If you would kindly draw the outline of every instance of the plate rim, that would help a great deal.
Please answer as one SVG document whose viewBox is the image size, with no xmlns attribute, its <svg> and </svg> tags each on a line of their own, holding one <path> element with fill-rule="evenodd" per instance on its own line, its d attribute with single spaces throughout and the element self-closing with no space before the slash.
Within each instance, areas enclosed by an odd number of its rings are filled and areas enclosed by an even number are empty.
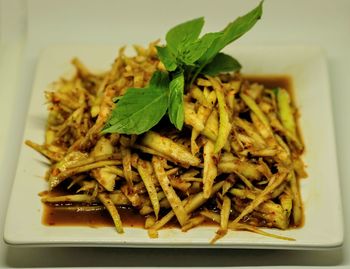
<svg viewBox="0 0 350 269">
<path fill-rule="evenodd" d="M 95 240 L 86 240 L 82 241 L 78 239 L 74 241 L 57 240 L 49 241 L 42 240 L 32 241 L 17 238 L 11 229 L 9 215 L 9 211 L 13 204 L 15 189 L 15 184 L 21 158 L 18 158 L 16 173 L 13 183 L 7 212 L 3 237 L 5 243 L 15 246 L 86 246 L 117 247 L 153 247 L 158 248 L 162 247 L 201 248 L 252 248 L 257 249 L 261 248 L 278 249 L 326 249 L 339 247 L 343 244 L 344 240 L 343 213 L 340 186 L 340 181 L 338 169 L 338 163 L 337 159 L 333 110 L 332 108 L 328 66 L 326 62 L 325 52 L 319 47 L 315 46 L 244 46 L 244 49 L 258 48 L 263 50 L 275 48 L 282 49 L 307 49 L 319 54 L 324 66 L 326 74 L 325 80 L 327 85 L 325 85 L 330 118 L 328 123 L 331 128 L 331 142 L 333 145 L 333 150 L 332 154 L 335 159 L 335 174 L 337 187 L 336 190 L 338 197 L 337 209 L 340 213 L 339 217 L 341 230 L 340 229 L 337 237 L 331 242 L 322 245 L 301 243 L 303 244 L 269 244 L 263 243 L 259 244 L 235 243 L 227 244 L 229 243 L 210 245 L 209 242 L 205 244 L 200 243 L 196 244 L 191 244 L 184 242 L 180 243 L 176 242 L 163 243 L 154 241 L 154 243 L 140 243 L 114 242 L 99 242 Z M 34 80 L 31 89 L 31 96 L 29 101 L 28 112 L 29 112 L 35 98 L 35 88 L 40 78 L 39 71 L 45 56 L 50 51 L 58 48 L 75 47 L 91 47 L 92 49 L 104 47 L 112 47 L 117 50 L 116 46 L 108 45 L 67 45 L 59 46 L 55 45 L 49 47 L 42 52 L 37 63 Z M 25 126 L 21 143 L 21 147 L 19 155 L 21 157 L 24 146 L 25 134 L 28 127 L 29 113 L 27 113 Z"/>
</svg>

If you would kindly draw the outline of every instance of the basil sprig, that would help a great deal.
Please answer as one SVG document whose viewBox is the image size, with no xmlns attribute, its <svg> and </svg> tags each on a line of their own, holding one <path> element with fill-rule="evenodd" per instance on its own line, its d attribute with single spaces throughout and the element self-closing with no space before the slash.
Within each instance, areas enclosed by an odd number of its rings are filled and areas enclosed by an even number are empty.
<svg viewBox="0 0 350 269">
<path fill-rule="evenodd" d="M 214 76 L 223 72 L 232 72 L 240 70 L 241 66 L 239 62 L 231 56 L 219 52 L 226 46 L 236 40 L 252 28 L 262 15 L 262 8 L 263 0 L 257 7 L 245 15 L 228 24 L 222 31 L 212 33 L 208 33 L 200 37 L 200 34 L 204 24 L 204 18 L 202 17 L 179 24 L 168 31 L 166 35 L 166 45 L 157 47 L 158 56 L 168 72 L 155 71 L 147 88 L 140 89 L 130 88 L 126 92 L 121 98 L 115 98 L 116 105 L 112 112 L 110 117 L 103 129 L 102 133 L 140 134 L 149 130 L 157 124 L 163 117 L 167 113 L 171 123 L 178 129 L 182 129 L 184 121 L 183 94 L 186 88 L 194 82 L 198 75 L 202 74 Z"/>
</svg>

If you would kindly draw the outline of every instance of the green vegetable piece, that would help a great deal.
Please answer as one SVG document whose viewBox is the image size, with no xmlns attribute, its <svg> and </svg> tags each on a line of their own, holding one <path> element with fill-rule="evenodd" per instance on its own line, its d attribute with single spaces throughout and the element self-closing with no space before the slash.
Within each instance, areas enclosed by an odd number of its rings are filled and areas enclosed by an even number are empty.
<svg viewBox="0 0 350 269">
<path fill-rule="evenodd" d="M 158 123 L 165 114 L 168 106 L 168 93 L 169 81 L 168 74 L 158 71 L 153 74 L 149 87 L 141 89 L 134 88 L 130 88 L 118 102 L 115 107 L 109 120 L 102 131 L 103 134 L 109 133 L 140 134 L 146 132 Z"/>
<path fill-rule="evenodd" d="M 157 50 L 158 56 L 161 61 L 164 65 L 167 70 L 170 71 L 174 71 L 177 67 L 176 59 L 175 58 L 166 46 L 165 47 L 161 47 L 157 46 Z"/>
<path fill-rule="evenodd" d="M 222 53 L 218 53 L 210 63 L 205 66 L 201 73 L 207 75 L 214 76 L 220 73 L 225 72 L 229 72 L 236 71 L 240 70 L 242 66 L 241 65 L 237 60 L 230 56 L 226 54 Z"/>
<path fill-rule="evenodd" d="M 287 90 L 279 88 L 278 87 L 275 91 L 277 96 L 277 101 L 279 117 L 282 123 L 282 124 L 286 131 L 286 136 L 294 142 L 298 149 L 302 150 L 303 149 L 303 145 L 299 138 L 298 139 L 297 129 L 297 125 L 292 106 L 291 102 L 291 98 Z"/>
<path fill-rule="evenodd" d="M 209 33 L 207 34 L 206 34 L 201 38 L 196 41 L 184 46 L 183 49 L 180 50 L 179 57 L 185 64 L 190 65 L 194 64 L 208 49 L 212 44 L 222 36 L 222 33 Z"/>
<path fill-rule="evenodd" d="M 182 72 L 175 76 L 175 78 L 170 82 L 169 91 L 170 89 L 169 96 L 169 108 L 168 113 L 170 121 L 174 124 L 177 129 L 181 130 L 183 126 L 184 118 L 184 111 L 183 98 L 184 86 L 185 82 L 184 79 L 184 75 Z"/>
<path fill-rule="evenodd" d="M 184 44 L 188 44 L 198 39 L 199 36 L 201 31 L 204 24 L 204 19 L 205 18 L 201 17 L 196 19 L 185 22 L 178 25 L 169 30 L 166 36 L 167 45 L 175 56 L 178 51 Z"/>
<path fill-rule="evenodd" d="M 273 88 L 272 89 L 273 94 L 276 96 L 276 99 L 278 94 L 279 88 L 277 87 Z"/>
<path fill-rule="evenodd" d="M 223 36 L 214 43 L 212 45 L 205 54 L 201 57 L 200 61 L 203 63 L 207 63 L 220 51 L 229 44 L 237 39 L 250 30 L 261 17 L 262 15 L 262 7 L 263 1 L 261 1 L 259 5 L 254 9 L 242 17 L 238 17 L 235 21 L 231 22 L 222 32 Z"/>
<path fill-rule="evenodd" d="M 277 92 L 277 100 L 279 112 L 279 114 L 282 124 L 292 135 L 296 137 L 297 136 L 296 127 L 296 126 L 292 109 L 290 105 L 291 102 L 289 94 L 285 89 L 279 89 Z"/>
</svg>

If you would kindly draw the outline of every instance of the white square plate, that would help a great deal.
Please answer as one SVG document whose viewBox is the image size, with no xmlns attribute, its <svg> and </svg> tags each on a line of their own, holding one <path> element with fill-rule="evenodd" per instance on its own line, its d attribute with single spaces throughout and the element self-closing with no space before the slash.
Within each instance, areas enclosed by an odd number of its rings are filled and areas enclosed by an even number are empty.
<svg viewBox="0 0 350 269">
<path fill-rule="evenodd" d="M 72 246 L 178 247 L 274 248 L 297 249 L 311 249 L 337 247 L 343 243 L 343 225 L 332 116 L 328 76 L 325 58 L 320 49 L 313 47 L 244 47 L 233 47 L 225 52 L 235 56 L 243 64 L 243 74 L 279 74 L 288 75 L 292 78 L 296 99 L 301 115 L 301 128 L 306 146 L 305 160 L 309 177 L 301 182 L 301 190 L 305 213 L 305 223 L 302 228 L 283 231 L 275 230 L 271 232 L 285 236 L 295 238 L 295 242 L 275 239 L 247 232 L 230 232 L 213 246 L 209 244 L 217 228 L 211 227 L 196 228 L 186 233 L 176 229 L 168 229 L 160 231 L 158 239 L 150 239 L 144 229 L 126 228 L 125 234 L 119 236 L 113 227 L 90 228 L 86 227 L 49 227 L 41 224 L 42 208 L 38 193 L 46 189 L 46 184 L 42 178 L 47 168 L 44 164 L 44 158 L 22 143 L 18 166 L 8 210 L 4 235 L 4 240 L 10 245 Z M 75 55 L 95 71 L 107 70 L 114 59 L 118 48 L 111 46 L 57 46 L 48 48 L 40 57 L 25 127 L 24 138 L 39 142 L 43 140 L 47 114 L 44 96 L 44 92 L 48 84 L 64 74 L 70 74 L 73 70 L 69 63 Z"/>
</svg>

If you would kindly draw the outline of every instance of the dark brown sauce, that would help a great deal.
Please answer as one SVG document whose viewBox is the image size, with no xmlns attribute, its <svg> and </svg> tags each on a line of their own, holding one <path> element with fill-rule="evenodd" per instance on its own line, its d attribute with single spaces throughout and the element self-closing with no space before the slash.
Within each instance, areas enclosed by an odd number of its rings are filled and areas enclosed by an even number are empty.
<svg viewBox="0 0 350 269">
<path fill-rule="evenodd" d="M 73 210 L 69 209 L 69 210 L 62 206 L 53 206 L 45 204 L 43 206 L 44 211 L 42 221 L 43 224 L 49 226 L 86 226 L 95 228 L 98 227 L 110 227 L 114 226 L 113 222 L 107 210 L 106 209 L 100 210 L 101 209 L 88 211 Z M 118 212 L 121 218 L 124 227 L 143 228 L 145 223 L 145 217 L 139 214 L 134 210 L 130 208 L 118 207 Z M 179 228 L 178 222 L 174 219 L 163 228 Z M 200 225 L 202 226 L 217 226 L 217 224 L 211 220 L 207 220 Z"/>
<path fill-rule="evenodd" d="M 114 226 L 113 222 L 107 210 L 105 209 L 86 211 L 72 210 L 68 210 L 63 206 L 58 206 L 43 204 L 42 224 L 49 226 L 77 226 L 100 227 L 109 227 Z M 255 82 L 263 85 L 268 88 L 273 88 L 280 87 L 286 89 L 291 95 L 292 101 L 295 105 L 294 93 L 291 78 L 287 75 L 269 75 L 265 76 L 247 75 L 243 77 L 251 82 Z M 118 213 L 119 213 L 124 227 L 130 227 L 143 228 L 145 223 L 145 217 L 141 215 L 134 209 L 125 207 L 118 207 Z M 64 187 L 58 188 L 53 192 L 44 192 L 47 194 L 55 196 L 64 194 Z M 174 217 L 164 228 L 179 228 L 179 225 Z M 210 220 L 206 220 L 199 226 L 218 226 L 218 224 Z M 291 224 L 290 228 L 298 228 L 302 227 L 304 223 L 304 216 L 302 222 L 298 227 L 292 224 Z M 301 130 L 298 127 L 299 135 Z M 263 227 L 263 223 L 260 223 Z"/>
<path fill-rule="evenodd" d="M 290 76 L 286 75 L 264 75 L 266 76 L 258 75 L 244 75 L 243 77 L 252 83 L 256 82 L 263 85 L 267 88 L 275 88 L 277 87 L 284 88 L 290 92 L 292 93 L 292 80 Z"/>
<path fill-rule="evenodd" d="M 65 207 L 59 207 L 47 205 L 45 203 L 43 215 L 42 223 L 49 226 L 80 226 L 99 227 L 114 226 L 113 222 L 107 210 L 93 210 L 89 211 L 69 210 L 65 209 Z M 124 226 L 129 227 L 136 227 L 140 228 L 144 226 L 145 218 L 137 213 L 132 209 L 120 207 L 118 210 Z"/>
</svg>

